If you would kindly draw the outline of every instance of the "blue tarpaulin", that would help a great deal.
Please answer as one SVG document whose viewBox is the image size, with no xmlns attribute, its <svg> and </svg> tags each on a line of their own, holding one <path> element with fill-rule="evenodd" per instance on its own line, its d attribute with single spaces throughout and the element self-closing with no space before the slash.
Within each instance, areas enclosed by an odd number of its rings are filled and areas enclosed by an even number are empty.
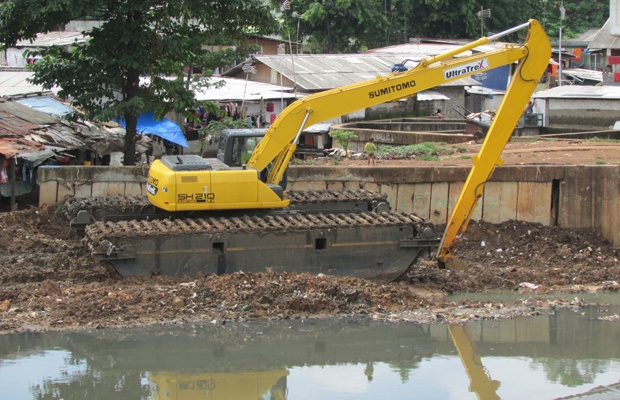
<svg viewBox="0 0 620 400">
<path fill-rule="evenodd" d="M 137 123 L 137 133 L 150 134 L 158 136 L 171 142 L 184 147 L 189 148 L 189 145 L 180 127 L 176 123 L 164 117 L 162 120 L 155 120 L 154 113 L 152 112 L 147 112 L 139 116 Z M 121 118 L 119 122 L 123 127 L 127 127 L 124 118 Z"/>
</svg>

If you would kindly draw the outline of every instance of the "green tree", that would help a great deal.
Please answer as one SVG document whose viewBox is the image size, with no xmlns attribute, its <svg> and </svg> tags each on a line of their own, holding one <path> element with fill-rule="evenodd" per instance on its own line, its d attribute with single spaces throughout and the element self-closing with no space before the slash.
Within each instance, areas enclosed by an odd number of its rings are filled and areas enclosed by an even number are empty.
<svg viewBox="0 0 620 400">
<path fill-rule="evenodd" d="M 551 40 L 557 40 L 559 36 L 561 10 L 562 4 L 566 12 L 562 24 L 562 33 L 564 38 L 572 38 L 592 28 L 601 28 L 609 16 L 609 0 L 595 0 L 588 2 L 573 0 L 561 1 L 555 0 L 485 0 L 480 2 L 478 9 L 482 8 L 491 10 L 491 17 L 485 20 L 486 31 L 499 32 L 525 22 L 531 18 L 539 19 Z"/>
<path fill-rule="evenodd" d="M 329 136 L 335 139 L 338 144 L 341 145 L 345 152 L 345 158 L 348 154 L 349 141 L 358 137 L 355 133 L 351 131 L 338 130 L 334 130 L 329 132 Z"/>
<path fill-rule="evenodd" d="M 0 42 L 5 47 L 13 47 L 18 40 L 35 38 L 38 33 L 47 32 L 61 28 L 71 20 L 95 14 L 103 23 L 90 31 L 87 43 L 75 43 L 68 49 L 64 47 L 51 47 L 37 51 L 44 58 L 32 66 L 34 73 L 33 82 L 47 88 L 60 87 L 59 96 L 70 99 L 81 112 L 80 117 L 102 121 L 123 117 L 127 123 L 124 151 L 124 163 L 129 166 L 134 160 L 137 118 L 142 112 L 153 111 L 158 118 L 171 111 L 189 116 L 197 103 L 184 72 L 184 67 L 217 65 L 231 58 L 246 56 L 243 46 L 217 55 L 201 50 L 202 44 L 243 44 L 248 33 L 261 34 L 273 32 L 275 25 L 269 6 L 261 0 L 212 1 L 207 3 L 197 0 L 134 0 L 130 1 L 108 0 L 8 0 L 0 4 Z"/>
<path fill-rule="evenodd" d="M 499 0 L 497 1 L 483 1 L 475 12 L 481 11 L 479 9 L 490 10 L 491 15 L 490 18 L 484 18 L 483 22 L 484 30 L 484 37 L 491 33 L 497 33 L 526 22 L 532 18 L 540 19 L 542 15 L 539 15 L 543 5 L 541 0 Z M 480 27 L 480 19 L 476 18 L 478 22 L 478 27 Z M 480 36 L 480 29 L 478 29 L 477 36 Z M 524 31 L 519 34 L 525 34 L 526 31 Z"/>
<path fill-rule="evenodd" d="M 418 36 L 430 38 L 470 38 L 479 36 L 479 24 L 475 14 L 479 9 L 476 1 L 472 0 L 454 1 L 456 0 L 419 0 L 415 1 L 404 1 L 400 8 L 402 12 L 407 12 L 411 21 L 416 21 L 412 31 Z"/>
<path fill-rule="evenodd" d="M 384 32 L 387 28 L 387 21 L 384 9 L 384 3 L 373 0 L 295 0 L 290 2 L 290 9 L 284 9 L 282 13 L 284 29 L 296 33 L 290 38 L 301 38 L 305 36 L 315 53 L 349 53 L 362 49 L 382 45 L 383 35 L 377 35 L 377 32 Z M 274 0 L 273 4 L 281 5 L 282 1 Z M 299 36 L 295 31 L 299 23 L 300 30 Z"/>
<path fill-rule="evenodd" d="M 305 38 L 315 53 L 336 53 L 353 52 L 364 49 L 406 43 L 412 38 L 477 38 L 492 32 L 497 33 L 526 22 L 531 18 L 538 19 L 545 27 L 550 38 L 554 41 L 559 36 L 561 0 L 387 0 L 382 2 L 367 0 L 356 1 L 348 0 L 292 0 L 289 9 L 282 10 L 282 20 L 286 39 Z M 591 2 L 582 2 L 575 0 L 565 0 L 563 4 L 566 12 L 562 25 L 564 38 L 572 38 L 591 28 L 601 28 L 609 15 L 609 0 L 595 0 Z M 476 15 L 482 9 L 490 9 L 491 16 L 481 21 Z M 525 31 L 520 31 L 505 40 L 524 40 Z M 273 4 L 281 5 L 281 0 L 273 0 Z"/>
<path fill-rule="evenodd" d="M 463 38 L 478 37 L 480 32 L 479 21 L 475 15 L 481 5 L 475 0 L 393 0 L 380 2 L 371 0 L 295 0 L 290 2 L 290 8 L 282 11 L 285 38 L 289 33 L 291 38 L 306 38 L 315 53 L 342 53 L 397 44 L 406 43 L 413 37 L 454 38 Z M 280 0 L 273 0 L 273 4 L 281 4 Z"/>
<path fill-rule="evenodd" d="M 586 31 L 593 28 L 600 29 L 609 17 L 609 0 L 595 0 L 587 2 L 582 2 L 575 0 L 570 1 L 566 0 L 563 4 L 565 10 L 564 19 L 560 21 L 562 1 L 545 1 L 539 0 L 543 3 L 541 8 L 544 12 L 544 17 L 537 16 L 543 24 L 551 40 L 556 40 L 559 38 L 560 22 L 562 26 L 562 34 L 563 38 L 573 38 Z"/>
</svg>

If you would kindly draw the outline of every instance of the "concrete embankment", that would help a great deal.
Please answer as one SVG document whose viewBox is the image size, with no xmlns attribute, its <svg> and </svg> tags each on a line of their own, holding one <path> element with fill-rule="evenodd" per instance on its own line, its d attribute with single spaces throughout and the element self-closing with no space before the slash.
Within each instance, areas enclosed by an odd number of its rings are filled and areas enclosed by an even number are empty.
<svg viewBox="0 0 620 400">
<path fill-rule="evenodd" d="M 505 166 L 497 169 L 487 184 L 473 214 L 473 219 L 496 223 L 511 220 L 519 220 L 583 231 L 591 231 L 606 239 L 616 247 L 620 247 L 620 191 L 620 166 L 567 166 L 545 165 L 541 166 Z M 292 166 L 289 171 L 289 189 L 353 189 L 362 188 L 385 193 L 396 211 L 414 212 L 436 224 L 445 224 L 460 193 L 469 172 L 470 167 L 379 167 L 375 168 L 326 166 Z M 40 197 L 39 205 L 63 202 L 66 196 L 129 195 L 145 194 L 144 184 L 148 170 L 147 166 L 131 167 L 72 166 L 66 167 L 39 168 Z"/>
</svg>

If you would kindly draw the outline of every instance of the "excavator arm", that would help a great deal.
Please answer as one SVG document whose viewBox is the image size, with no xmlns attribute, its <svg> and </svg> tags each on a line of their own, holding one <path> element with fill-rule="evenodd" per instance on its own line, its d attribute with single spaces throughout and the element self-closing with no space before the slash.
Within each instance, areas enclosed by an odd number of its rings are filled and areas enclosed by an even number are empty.
<svg viewBox="0 0 620 400">
<path fill-rule="evenodd" d="M 529 24 L 529 32 L 525 43 L 522 48 L 522 54 L 509 86 L 478 154 L 474 159 L 472 168 L 446 226 L 437 255 L 437 259 L 440 265 L 455 269 L 461 269 L 460 263 L 454 257 L 454 250 L 457 244 L 459 236 L 465 231 L 478 201 L 482 196 L 485 184 L 492 174 L 496 166 L 501 166 L 503 162 L 499 158 L 522 114 L 542 75 L 547 68 L 551 53 L 551 47 L 548 37 L 537 21 L 531 20 Z"/>
<path fill-rule="evenodd" d="M 403 72 L 397 72 L 366 81 L 310 95 L 293 103 L 282 112 L 267 131 L 264 138 L 256 148 L 246 166 L 262 171 L 272 163 L 266 183 L 278 184 L 294 152 L 299 135 L 305 127 L 371 106 L 400 99 L 451 81 L 476 74 L 501 66 L 519 62 L 519 66 L 501 108 L 496 117 L 495 132 L 502 131 L 500 135 L 489 132 L 486 147 L 492 147 L 497 156 L 488 156 L 489 151 L 480 154 L 478 160 L 483 160 L 485 164 L 494 165 L 538 81 L 549 61 L 550 45 L 548 38 L 538 21 L 530 20 L 529 22 L 492 36 L 483 38 L 437 56 L 423 59 L 413 69 Z M 507 44 L 495 50 L 469 54 L 473 49 L 525 28 L 529 28 L 527 41 L 523 44 Z M 462 200 L 462 207 L 467 208 L 467 202 L 472 205 L 472 194 Z M 451 243 L 448 235 L 446 242 Z M 466 54 L 458 58 L 454 56 Z"/>
</svg>

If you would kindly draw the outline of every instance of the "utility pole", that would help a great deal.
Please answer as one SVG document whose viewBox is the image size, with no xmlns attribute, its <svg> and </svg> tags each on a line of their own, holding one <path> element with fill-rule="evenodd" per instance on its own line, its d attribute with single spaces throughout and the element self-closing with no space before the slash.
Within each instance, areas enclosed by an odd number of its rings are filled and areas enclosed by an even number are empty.
<svg viewBox="0 0 620 400">
<path fill-rule="evenodd" d="M 559 86 L 562 86 L 562 30 L 563 20 L 565 16 L 565 9 L 563 6 L 563 0 L 561 1 L 560 12 L 560 17 L 559 38 L 559 59 L 558 74 Z"/>
</svg>

